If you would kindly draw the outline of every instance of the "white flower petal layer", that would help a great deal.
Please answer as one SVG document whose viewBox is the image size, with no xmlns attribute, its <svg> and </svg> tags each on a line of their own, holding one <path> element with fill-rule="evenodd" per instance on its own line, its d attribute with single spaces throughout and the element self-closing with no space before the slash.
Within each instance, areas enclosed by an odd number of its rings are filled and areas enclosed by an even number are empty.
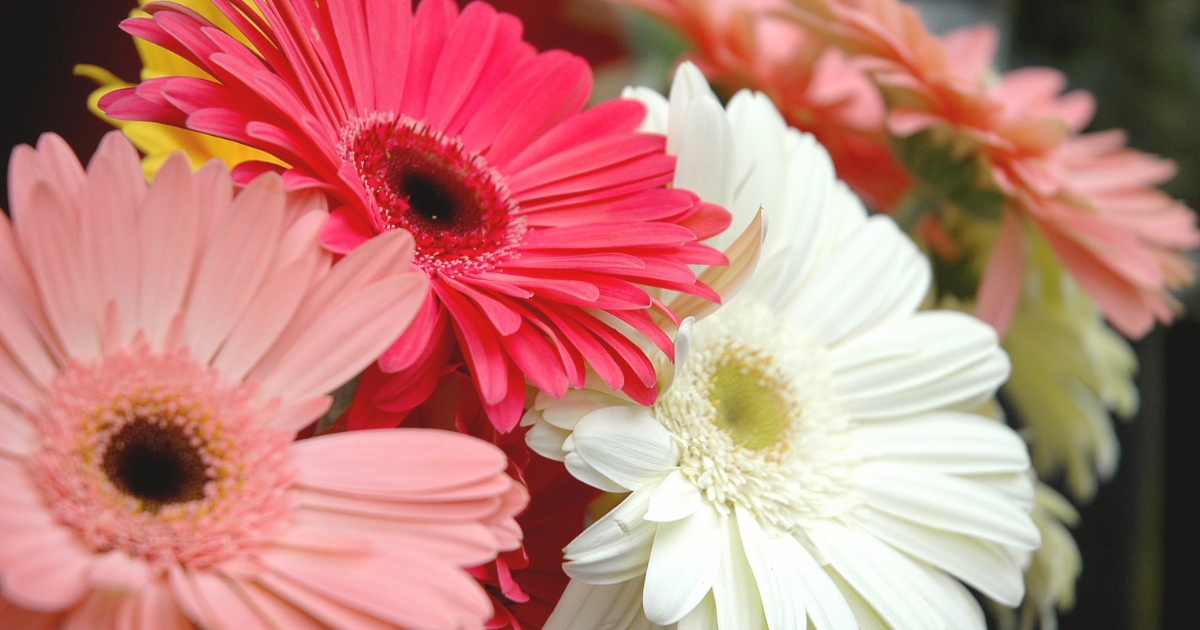
<svg viewBox="0 0 1200 630">
<path fill-rule="evenodd" d="M 706 504 L 694 514 L 679 521 L 660 524 L 655 535 L 646 575 L 646 583 L 643 606 L 649 619 L 662 625 L 667 625 L 678 621 L 694 609 L 713 587 L 720 566 L 721 554 L 721 528 L 717 512 Z"/>
</svg>

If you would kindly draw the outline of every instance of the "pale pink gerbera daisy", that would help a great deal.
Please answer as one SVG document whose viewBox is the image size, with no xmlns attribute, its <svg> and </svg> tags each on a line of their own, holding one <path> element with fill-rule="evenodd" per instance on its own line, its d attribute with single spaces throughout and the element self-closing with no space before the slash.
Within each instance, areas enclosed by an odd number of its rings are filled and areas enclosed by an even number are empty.
<svg viewBox="0 0 1200 630">
<path fill-rule="evenodd" d="M 836 38 L 846 49 L 871 59 L 873 76 L 890 100 L 888 127 L 896 136 L 908 136 L 933 127 L 949 127 L 975 144 L 994 186 L 1006 196 L 1005 219 L 977 295 L 976 314 L 1003 333 L 1015 310 L 1023 276 L 1024 222 L 1042 234 L 1065 266 L 1104 313 L 1111 324 L 1127 336 L 1138 339 L 1152 329 L 1156 321 L 1170 322 L 1178 305 L 1169 291 L 1194 281 L 1195 273 L 1183 252 L 1200 245 L 1194 212 L 1154 188 L 1175 175 L 1174 163 L 1127 148 L 1123 132 L 1115 131 L 1079 135 L 1091 120 L 1095 105 L 1093 95 L 1081 90 L 1061 94 L 1067 83 L 1063 73 L 1047 68 L 1021 68 L 992 80 L 997 35 L 990 26 L 959 29 L 938 38 L 927 30 L 913 7 L 896 0 L 793 0 L 801 8 L 794 17 Z"/>
<path fill-rule="evenodd" d="M 421 429 L 353 433 L 293 442 L 294 432 L 326 411 L 329 391 L 370 362 L 414 317 L 427 291 L 427 279 L 410 271 L 412 239 L 400 231 L 379 237 L 334 265 L 316 241 L 327 212 L 321 194 L 285 194 L 279 176 L 265 174 L 234 195 L 227 167 L 214 160 L 194 174 L 181 151 L 168 159 L 149 187 L 131 143 L 112 132 L 84 171 L 61 138 L 44 135 L 38 149 L 16 148 L 10 173 L 12 223 L 0 217 L 0 607 L 0 614 L 28 616 L 18 623 L 96 629 L 291 629 L 480 628 L 492 612 L 486 595 L 460 567 L 477 565 L 520 543 L 513 516 L 526 503 L 526 492 L 504 473 L 506 456 L 481 440 L 448 432 Z"/>
<path fill-rule="evenodd" d="M 153 17 L 127 20 L 124 29 L 186 57 L 215 78 L 165 77 L 107 95 L 99 104 L 111 118 L 159 121 L 232 139 L 268 152 L 291 165 L 285 184 L 322 186 L 346 206 L 334 211 L 322 234 L 322 243 L 337 253 L 351 251 L 375 235 L 402 227 L 415 235 L 417 265 L 432 281 L 432 294 L 408 332 L 380 358 L 379 368 L 394 375 L 374 400 L 390 412 L 411 409 L 426 399 L 457 351 L 461 353 L 493 423 L 504 432 L 514 427 L 522 412 L 526 377 L 545 392 L 559 395 L 584 383 L 586 362 L 608 384 L 643 402 L 655 397 L 654 368 L 641 349 L 596 315 L 600 310 L 635 327 L 672 357 L 672 343 L 647 313 L 655 303 L 642 284 L 690 293 L 715 301 L 718 293 L 698 281 L 688 264 L 725 264 L 725 256 L 697 242 L 727 227 L 729 214 L 686 191 L 661 188 L 671 180 L 675 159 L 664 152 L 664 137 L 634 132 L 645 115 L 640 103 L 620 99 L 581 112 L 592 85 L 586 61 L 559 50 L 540 54 L 521 39 L 522 23 L 478 1 L 460 11 L 452 0 L 424 0 L 414 14 L 406 0 L 337 0 L 320 4 L 301 0 L 259 0 L 255 9 L 238 0 L 215 2 L 254 46 L 251 50 L 188 9 L 169 3 L 146 5 Z M 244 176 L 277 166 L 254 162 L 234 171 Z"/>
</svg>

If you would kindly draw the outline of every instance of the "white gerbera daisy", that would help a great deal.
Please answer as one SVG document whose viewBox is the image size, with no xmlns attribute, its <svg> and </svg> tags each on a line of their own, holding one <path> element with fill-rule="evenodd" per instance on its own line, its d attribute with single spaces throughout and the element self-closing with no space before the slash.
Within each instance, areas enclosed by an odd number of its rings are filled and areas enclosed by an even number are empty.
<svg viewBox="0 0 1200 630">
<path fill-rule="evenodd" d="M 646 408 L 599 384 L 556 399 L 541 395 L 525 418 L 530 446 L 543 455 L 564 461 L 575 476 L 605 490 L 633 493 L 566 547 L 566 572 L 574 579 L 546 628 L 651 628 L 678 624 L 678 629 L 769 630 L 855 628 L 984 628 L 983 613 L 961 581 L 1007 606 L 1021 603 L 1023 584 L 1019 562 L 1040 540 L 1029 515 L 1034 499 L 1026 447 L 1013 430 L 968 412 L 992 397 L 1010 369 L 990 327 L 957 312 L 916 312 L 930 284 L 929 264 L 888 217 L 868 217 L 859 202 L 835 176 L 827 154 L 812 137 L 788 128 L 765 96 L 740 91 L 724 112 L 697 70 L 686 63 L 676 76 L 669 102 L 648 90 L 631 92 L 651 109 L 646 124 L 669 134 L 668 146 L 679 154 L 675 183 L 729 208 L 736 216 L 730 231 L 736 235 L 762 205 L 773 219 L 758 270 L 738 297 L 711 316 L 678 331 L 676 365 L 658 364 L 663 391 L 654 407 Z"/>
</svg>

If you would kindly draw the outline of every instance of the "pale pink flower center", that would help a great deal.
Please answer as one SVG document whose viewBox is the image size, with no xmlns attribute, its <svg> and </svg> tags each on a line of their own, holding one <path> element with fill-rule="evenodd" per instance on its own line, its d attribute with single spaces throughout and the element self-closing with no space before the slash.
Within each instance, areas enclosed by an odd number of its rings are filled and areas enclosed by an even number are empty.
<svg viewBox="0 0 1200 630">
<path fill-rule="evenodd" d="M 455 276 L 491 270 L 500 262 L 515 255 L 526 229 L 524 219 L 514 216 L 518 206 L 511 199 L 502 175 L 479 154 L 467 151 L 458 137 L 449 137 L 417 120 L 402 115 L 377 114 L 348 122 L 342 134 L 343 158 L 354 166 L 374 203 L 383 229 L 405 229 L 412 233 L 415 241 L 415 263 L 431 275 Z"/>
<path fill-rule="evenodd" d="M 296 473 L 286 460 L 290 436 L 261 425 L 267 412 L 254 402 L 252 385 L 225 385 L 217 372 L 192 360 L 186 350 L 157 355 L 139 342 L 130 347 L 95 362 L 72 361 L 51 386 L 46 406 L 37 421 L 42 449 L 32 457 L 32 466 L 49 508 L 61 522 L 76 529 L 84 543 L 99 552 L 120 549 L 153 565 L 179 563 L 201 567 L 249 552 L 290 520 L 294 504 L 288 489 Z"/>
</svg>

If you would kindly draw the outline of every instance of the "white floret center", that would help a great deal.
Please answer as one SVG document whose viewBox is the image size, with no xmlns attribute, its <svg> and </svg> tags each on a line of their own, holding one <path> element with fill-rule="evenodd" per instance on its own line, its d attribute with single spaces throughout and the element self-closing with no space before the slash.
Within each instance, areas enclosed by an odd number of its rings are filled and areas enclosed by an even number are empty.
<svg viewBox="0 0 1200 630">
<path fill-rule="evenodd" d="M 716 509 L 727 515 L 734 506 L 750 510 L 764 524 L 784 532 L 841 514 L 854 502 L 847 489 L 851 470 L 858 460 L 853 449 L 852 422 L 832 392 L 825 348 L 810 339 L 782 333 L 777 321 L 766 309 L 745 307 L 701 322 L 694 330 L 690 354 L 672 386 L 655 405 L 656 418 L 677 437 L 681 447 L 681 471 Z"/>
</svg>

